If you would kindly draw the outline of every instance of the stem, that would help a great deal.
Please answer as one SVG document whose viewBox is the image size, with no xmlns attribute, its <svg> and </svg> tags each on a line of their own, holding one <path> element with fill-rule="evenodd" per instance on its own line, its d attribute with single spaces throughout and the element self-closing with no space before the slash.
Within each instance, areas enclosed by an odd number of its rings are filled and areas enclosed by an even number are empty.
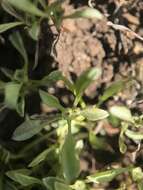
<svg viewBox="0 0 143 190">
<path fill-rule="evenodd" d="M 24 148 L 22 149 L 24 150 L 20 151 L 18 155 L 13 155 L 13 153 L 10 157 L 10 159 L 16 160 L 17 159 L 23 158 L 25 155 L 26 157 L 25 153 L 30 150 L 38 144 L 45 140 L 46 139 L 50 136 L 55 133 L 55 130 L 51 131 L 51 132 L 46 134 L 42 136 L 38 139 L 37 139 L 29 144 Z"/>
</svg>

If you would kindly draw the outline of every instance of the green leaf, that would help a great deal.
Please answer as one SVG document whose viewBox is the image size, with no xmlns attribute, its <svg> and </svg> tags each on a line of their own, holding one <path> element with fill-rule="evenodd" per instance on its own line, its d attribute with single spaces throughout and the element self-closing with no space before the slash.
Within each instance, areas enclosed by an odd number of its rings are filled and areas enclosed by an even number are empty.
<svg viewBox="0 0 143 190">
<path fill-rule="evenodd" d="M 4 188 L 6 190 L 18 190 L 14 184 L 8 181 L 6 181 Z M 2 188 L 2 190 L 3 190 L 3 189 Z"/>
<path fill-rule="evenodd" d="M 81 10 L 79 10 L 70 15 L 68 15 L 64 17 L 65 19 L 70 18 L 89 18 L 102 19 L 103 17 L 103 16 L 97 9 L 89 8 L 85 8 Z"/>
<path fill-rule="evenodd" d="M 47 76 L 45 76 L 42 80 L 44 85 L 45 84 L 50 82 L 48 81 L 52 82 L 56 82 L 60 80 L 64 80 L 64 77 L 60 71 L 57 70 L 52 72 Z"/>
<path fill-rule="evenodd" d="M 67 185 L 62 183 L 56 182 L 55 183 L 55 190 L 73 190 Z"/>
<path fill-rule="evenodd" d="M 99 150 L 111 150 L 112 149 L 110 145 L 107 143 L 107 139 L 104 137 L 100 137 L 96 136 L 93 132 L 90 132 L 89 135 L 89 141 L 92 147 L 93 148 Z"/>
<path fill-rule="evenodd" d="M 57 70 L 52 72 L 47 76 L 45 76 L 42 80 L 42 84 L 45 85 L 49 85 L 49 83 L 54 82 L 58 82 L 56 81 L 62 80 L 69 89 L 70 90 L 73 92 L 74 90 L 74 86 L 71 81 L 70 81 L 65 77 L 63 76 L 62 72 L 61 72 Z"/>
<path fill-rule="evenodd" d="M 90 190 L 87 188 L 86 181 L 86 180 L 81 181 L 83 180 L 76 180 L 76 181 L 72 186 L 71 185 L 72 189 L 77 190 Z"/>
<path fill-rule="evenodd" d="M 23 22 L 9 22 L 11 23 L 0 24 L 0 33 L 2 33 L 10 29 L 23 24 Z"/>
<path fill-rule="evenodd" d="M 96 121 L 104 119 L 108 117 L 109 115 L 107 111 L 97 108 L 93 106 L 94 107 L 90 107 L 86 108 L 82 111 L 81 110 L 81 115 L 85 117 L 87 120 L 92 121 Z"/>
<path fill-rule="evenodd" d="M 135 167 L 137 168 L 133 168 L 131 172 L 133 180 L 136 182 L 141 181 L 139 180 L 143 180 L 143 173 L 141 168 L 139 167 Z"/>
<path fill-rule="evenodd" d="M 121 168 L 117 169 L 113 169 L 101 172 L 97 172 L 97 173 L 90 176 L 87 176 L 88 182 L 99 183 L 109 182 L 111 181 L 117 176 L 125 172 L 131 171 L 130 170 L 130 168 Z"/>
<path fill-rule="evenodd" d="M 139 181 L 137 185 L 138 189 L 139 190 L 143 190 L 143 182 L 141 181 Z"/>
<path fill-rule="evenodd" d="M 125 88 L 125 84 L 127 83 L 127 80 L 121 80 L 116 82 L 115 82 L 108 87 L 103 94 L 99 99 L 99 101 L 98 105 L 100 105 L 109 98 L 113 96 L 118 93 Z"/>
<path fill-rule="evenodd" d="M 130 111 L 127 107 L 123 106 L 112 106 L 109 110 L 111 114 L 122 120 L 129 122 L 134 123 L 134 121 Z"/>
<path fill-rule="evenodd" d="M 45 9 L 46 9 L 47 4 L 46 4 L 45 0 L 39 0 L 40 5 Z"/>
<path fill-rule="evenodd" d="M 126 123 L 122 123 L 122 126 L 119 138 L 119 148 L 121 153 L 124 154 L 126 152 L 127 148 L 126 144 L 124 142 L 125 139 L 124 134 L 128 127 L 128 124 Z"/>
<path fill-rule="evenodd" d="M 1 66 L 1 70 L 6 77 L 12 80 L 13 80 L 13 76 L 14 72 L 12 70 L 2 67 Z"/>
<path fill-rule="evenodd" d="M 10 82 L 6 84 L 5 87 L 5 102 L 6 106 L 10 108 L 10 109 L 14 109 L 17 110 L 18 114 L 20 109 L 20 105 L 18 105 L 18 101 L 20 96 L 20 91 L 22 87 L 22 84 L 14 82 Z M 23 113 L 19 113 L 22 114 L 23 116 Z"/>
<path fill-rule="evenodd" d="M 2 1 L 1 5 L 4 10 L 8 13 L 16 18 L 21 21 L 23 21 L 23 19 L 13 8 L 7 1 L 8 0 L 2 0 Z"/>
<path fill-rule="evenodd" d="M 61 153 L 61 158 L 62 166 L 64 174 L 64 176 L 66 180 L 68 183 L 72 183 L 78 176 L 80 171 L 79 162 L 79 158 L 78 160 L 75 148 L 75 142 L 74 138 L 69 130 L 68 129 L 68 133 L 66 137 L 65 136 L 65 141 L 62 148 Z"/>
<path fill-rule="evenodd" d="M 21 35 L 19 32 L 15 32 L 11 34 L 9 38 L 11 42 L 13 45 L 21 55 L 23 57 L 25 65 L 26 64 L 28 63 L 28 58 L 24 45 Z"/>
<path fill-rule="evenodd" d="M 7 0 L 9 3 L 10 4 L 16 8 L 27 13 L 29 13 L 36 16 L 43 17 L 47 17 L 47 14 L 42 11 L 35 6 L 34 3 L 33 3 L 29 0 L 21 0 L 23 1 L 15 0 Z"/>
<path fill-rule="evenodd" d="M 65 110 L 63 106 L 61 105 L 59 101 L 55 96 L 48 94 L 48 93 L 41 90 L 40 89 L 39 93 L 43 103 L 49 106 L 50 107 L 56 108 L 62 111 L 64 111 Z"/>
<path fill-rule="evenodd" d="M 23 141 L 29 139 L 40 132 L 43 128 L 43 125 L 42 125 L 40 120 L 31 120 L 28 118 L 27 120 L 18 127 L 16 129 L 13 134 L 12 139 L 16 141 Z"/>
<path fill-rule="evenodd" d="M 143 140 L 143 133 L 139 132 L 135 132 L 130 130 L 127 130 L 125 131 L 126 137 L 127 135 L 130 139 L 135 140 Z"/>
<path fill-rule="evenodd" d="M 76 92 L 76 104 L 78 104 L 78 102 L 79 102 L 82 95 L 88 86 L 94 81 L 100 77 L 101 73 L 101 69 L 97 68 L 91 68 L 81 74 L 77 80 L 75 84 Z"/>
<path fill-rule="evenodd" d="M 5 87 L 5 82 L 4 82 L 0 80 L 0 90 L 3 90 Z"/>
<path fill-rule="evenodd" d="M 61 183 L 65 182 L 63 180 L 56 177 L 47 177 L 42 179 L 44 185 L 45 185 L 48 190 L 55 190 L 55 182 L 60 182 Z"/>
<path fill-rule="evenodd" d="M 9 178 L 18 183 L 22 185 L 23 186 L 29 186 L 34 184 L 38 184 L 41 185 L 42 183 L 40 180 L 34 177 L 29 176 L 19 172 L 12 170 L 14 171 L 8 171 L 6 174 Z"/>
<path fill-rule="evenodd" d="M 53 146 L 49 148 L 40 153 L 37 157 L 36 155 L 36 159 L 35 157 L 30 164 L 27 166 L 31 167 L 35 167 L 36 166 L 45 160 L 46 160 L 46 159 L 48 155 L 54 148 L 54 146 Z"/>
<path fill-rule="evenodd" d="M 28 30 L 28 32 L 30 36 L 33 40 L 38 41 L 39 37 L 40 30 L 40 26 L 39 22 L 36 21 L 32 23 L 32 25 Z"/>
</svg>

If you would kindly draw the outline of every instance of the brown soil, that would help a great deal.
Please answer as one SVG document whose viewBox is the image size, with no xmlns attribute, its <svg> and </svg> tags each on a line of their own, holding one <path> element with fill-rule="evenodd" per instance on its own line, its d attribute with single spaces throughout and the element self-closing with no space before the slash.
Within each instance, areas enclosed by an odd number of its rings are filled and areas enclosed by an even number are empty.
<svg viewBox="0 0 143 190">
<path fill-rule="evenodd" d="M 63 27 L 57 47 L 57 60 L 59 69 L 67 76 L 70 77 L 71 73 L 76 75 L 77 77 L 85 70 L 90 67 L 101 67 L 103 71 L 102 77 L 97 81 L 91 85 L 87 92 L 87 95 L 93 98 L 99 93 L 96 90 L 100 88 L 103 90 L 112 82 L 116 80 L 119 80 L 122 76 L 126 77 L 131 76 L 136 76 L 138 83 L 136 84 L 136 88 L 130 89 L 132 91 L 127 90 L 123 93 L 118 96 L 122 101 L 131 105 L 139 94 L 141 90 L 141 86 L 143 79 L 142 69 L 143 67 L 143 42 L 130 33 L 113 29 L 113 28 L 107 25 L 107 21 L 111 21 L 114 23 L 123 25 L 128 27 L 134 31 L 141 36 L 143 35 L 143 24 L 142 20 L 143 10 L 143 2 L 139 1 L 134 2 L 134 4 L 129 1 L 119 1 L 120 5 L 117 1 L 109 0 L 111 1 L 97 1 L 95 7 L 102 11 L 105 15 L 109 14 L 104 20 L 100 21 L 80 19 L 76 20 L 67 20 L 63 22 Z M 68 13 L 73 10 L 73 5 L 80 6 L 82 1 L 74 1 L 77 3 L 67 4 L 65 5 L 65 9 Z M 142 110 L 141 106 L 138 107 Z M 136 105 L 134 103 L 133 107 Z"/>
<path fill-rule="evenodd" d="M 104 92 L 104 89 L 112 83 L 124 77 L 128 77 L 130 76 L 135 77 L 134 85 L 120 93 L 104 105 L 105 106 L 112 104 L 123 104 L 129 106 L 132 110 L 134 114 L 143 112 L 143 60 L 143 42 L 130 32 L 117 30 L 107 25 L 107 21 L 112 21 L 113 23 L 122 25 L 127 27 L 141 36 L 143 36 L 143 2 L 138 0 L 132 1 L 119 1 L 115 0 L 101 1 L 96 0 L 94 6 L 107 16 L 101 21 L 90 20 L 88 19 L 67 20 L 63 22 L 62 30 L 60 36 L 58 43 L 56 47 L 57 53 L 57 57 L 56 57 L 59 69 L 69 78 L 74 75 L 77 77 L 85 70 L 90 67 L 98 67 L 102 68 L 102 74 L 101 78 L 90 86 L 86 92 L 88 99 L 92 99 L 92 103 L 96 103 L 100 94 Z M 89 151 L 81 161 L 81 164 L 86 171 L 89 170 L 103 168 L 105 163 L 98 159 L 98 153 L 101 157 L 100 153 Z M 117 158 L 113 158 L 107 165 L 113 161 L 119 163 L 124 166 L 133 163 L 132 158 L 132 152 L 135 152 L 136 146 L 131 142 L 127 142 L 129 146 L 128 152 L 123 156 L 118 151 L 116 152 Z M 71 1 L 71 4 L 66 3 L 65 8 L 68 13 L 76 7 L 85 6 L 87 5 L 87 1 L 80 1 Z M 108 123 L 102 125 L 110 138 L 119 133 L 119 130 L 114 128 Z M 116 189 L 116 188 L 121 180 L 120 178 L 107 186 L 100 186 L 96 185 L 92 190 Z M 130 182 L 129 176 L 122 176 L 128 185 L 128 189 L 138 189 L 135 185 Z M 114 143 L 119 144 L 116 141 L 118 137 L 116 136 L 111 140 L 113 145 Z M 137 158 L 142 160 L 141 157 L 141 153 L 138 153 Z M 114 157 L 114 155 L 108 153 L 109 157 Z M 91 161 L 91 167 L 88 166 Z M 94 158 L 96 153 L 96 159 Z"/>
</svg>

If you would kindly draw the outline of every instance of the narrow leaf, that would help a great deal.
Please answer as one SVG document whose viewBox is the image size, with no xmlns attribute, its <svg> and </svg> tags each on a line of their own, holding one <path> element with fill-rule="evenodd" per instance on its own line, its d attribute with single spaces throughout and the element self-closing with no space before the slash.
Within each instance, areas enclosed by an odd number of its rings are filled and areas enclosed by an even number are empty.
<svg viewBox="0 0 143 190">
<path fill-rule="evenodd" d="M 82 111 L 81 110 L 81 115 L 85 117 L 87 120 L 92 121 L 96 121 L 107 118 L 109 115 L 107 111 L 94 107 L 90 107 L 88 108 L 87 108 Z"/>
<path fill-rule="evenodd" d="M 43 128 L 43 125 L 41 125 L 41 121 L 39 120 L 32 120 L 28 119 L 18 127 L 16 129 L 13 134 L 12 139 L 16 141 L 23 141 L 28 139 L 39 133 Z"/>
<path fill-rule="evenodd" d="M 122 80 L 115 82 L 108 87 L 103 94 L 99 99 L 99 103 L 97 104 L 100 105 L 101 104 L 109 98 L 113 96 L 118 93 L 125 88 L 125 83 L 126 85 L 127 80 Z"/>
<path fill-rule="evenodd" d="M 135 140 L 143 140 L 143 133 L 139 132 L 135 132 L 130 130 L 127 130 L 125 131 L 126 137 L 127 135 L 130 139 Z"/>
<path fill-rule="evenodd" d="M 132 172 L 131 170 L 132 177 L 135 182 L 142 180 L 143 180 L 143 173 L 141 168 L 139 167 L 135 167 L 137 168 L 133 168 Z"/>
<path fill-rule="evenodd" d="M 12 109 L 17 109 L 18 101 L 19 95 L 20 97 L 20 91 L 22 86 L 23 85 L 18 83 L 12 82 L 10 82 L 6 84 L 5 87 L 5 102 L 6 106 L 7 106 Z"/>
<path fill-rule="evenodd" d="M 43 183 L 46 187 L 48 190 L 55 190 L 55 182 L 63 183 L 64 181 L 62 179 L 55 177 L 47 177 L 42 179 Z"/>
<path fill-rule="evenodd" d="M 125 121 L 132 122 L 133 124 L 133 121 L 134 123 L 133 118 L 130 111 L 127 107 L 121 106 L 112 106 L 109 111 L 110 111 L 110 113 L 120 119 Z"/>
<path fill-rule="evenodd" d="M 2 33 L 10 29 L 23 24 L 23 22 L 9 22 L 11 23 L 0 24 L 0 33 Z"/>
<path fill-rule="evenodd" d="M 105 137 L 101 137 L 95 136 L 97 135 L 92 132 L 90 132 L 89 135 L 89 141 L 92 147 L 93 148 L 97 150 L 107 150 L 111 151 L 112 150 L 111 146 L 107 143 L 107 139 Z"/>
<path fill-rule="evenodd" d="M 97 9 L 89 8 L 84 8 L 86 9 L 79 10 L 70 15 L 65 16 L 64 18 L 89 18 L 102 19 L 103 17 L 103 16 Z"/>
<path fill-rule="evenodd" d="M 70 90 L 73 92 L 74 90 L 74 86 L 71 81 L 70 81 L 65 77 L 63 76 L 62 72 L 61 72 L 57 70 L 52 72 L 47 76 L 45 76 L 42 80 L 42 84 L 46 85 L 47 83 L 47 85 L 52 82 L 56 82 L 60 80 L 62 80 L 68 88 Z"/>
<path fill-rule="evenodd" d="M 54 146 L 53 146 L 49 148 L 40 153 L 37 157 L 36 155 L 36 159 L 35 157 L 33 160 L 29 165 L 29 167 L 35 167 L 36 166 L 45 160 L 46 160 L 47 157 L 49 153 L 53 150 Z"/>
<path fill-rule="evenodd" d="M 143 190 L 143 182 L 141 181 L 139 181 L 137 185 L 138 186 L 138 190 Z"/>
<path fill-rule="evenodd" d="M 43 103 L 49 106 L 49 107 L 53 107 L 58 109 L 62 111 L 64 111 L 64 107 L 60 104 L 59 100 L 54 96 L 49 94 L 48 93 L 41 90 L 40 89 L 39 93 Z"/>
<path fill-rule="evenodd" d="M 92 82 L 100 77 L 101 73 L 101 69 L 97 68 L 93 68 L 89 69 L 80 75 L 80 76 L 77 80 L 75 85 L 76 91 L 76 105 L 79 102 L 82 95 L 86 89 Z"/>
<path fill-rule="evenodd" d="M 70 183 L 71 183 L 78 177 L 79 173 L 79 158 L 78 160 L 75 148 L 75 141 L 70 131 L 68 131 L 68 133 L 66 137 L 65 136 L 65 141 L 62 148 L 61 153 L 61 158 L 62 166 L 64 174 L 64 176 L 67 182 Z"/>
<path fill-rule="evenodd" d="M 124 154 L 126 152 L 127 148 L 127 147 L 124 141 L 125 141 L 125 137 L 124 134 L 128 127 L 128 124 L 126 123 L 122 123 L 122 126 L 119 138 L 119 148 L 121 153 Z"/>
<path fill-rule="evenodd" d="M 10 171 L 5 174 L 14 181 L 22 185 L 23 186 L 29 186 L 35 184 L 40 184 L 41 186 L 42 182 L 40 180 L 34 177 L 28 176 L 23 174 L 19 172 L 14 171 Z"/>
<path fill-rule="evenodd" d="M 117 169 L 113 169 L 101 172 L 97 172 L 96 174 L 89 176 L 87 178 L 89 182 L 98 183 L 110 182 L 111 181 L 118 175 L 122 174 L 122 173 L 130 171 L 130 168 L 121 168 Z"/>
<path fill-rule="evenodd" d="M 39 0 L 40 5 L 45 9 L 46 9 L 47 4 L 46 4 L 45 0 Z"/>
<path fill-rule="evenodd" d="M 28 30 L 29 35 L 30 35 L 33 40 L 38 41 L 39 37 L 40 30 L 40 26 L 39 22 L 36 22 L 36 21 L 32 23 L 32 25 Z M 38 43 L 38 42 L 37 41 L 37 43 Z"/>
<path fill-rule="evenodd" d="M 2 1 L 1 5 L 4 10 L 8 13 L 16 18 L 21 21 L 23 21 L 23 19 L 16 11 L 7 1 L 8 0 L 2 0 Z"/>
<path fill-rule="evenodd" d="M 56 182 L 55 183 L 55 190 L 73 190 L 67 185 L 62 183 Z"/>
<path fill-rule="evenodd" d="M 4 189 L 9 190 L 18 190 L 16 186 L 8 180 L 7 180 L 5 184 Z"/>
<path fill-rule="evenodd" d="M 29 0 L 21 0 L 23 1 L 15 0 L 7 0 L 11 5 L 18 9 L 27 13 L 29 13 L 36 16 L 43 17 L 47 17 L 47 14 L 46 14 L 35 6 L 34 3 L 33 3 Z"/>
<path fill-rule="evenodd" d="M 27 53 L 26 52 L 22 38 L 19 32 L 13 32 L 15 33 L 11 34 L 9 38 L 11 42 L 13 45 L 21 55 L 23 58 L 26 65 L 28 61 Z"/>
</svg>

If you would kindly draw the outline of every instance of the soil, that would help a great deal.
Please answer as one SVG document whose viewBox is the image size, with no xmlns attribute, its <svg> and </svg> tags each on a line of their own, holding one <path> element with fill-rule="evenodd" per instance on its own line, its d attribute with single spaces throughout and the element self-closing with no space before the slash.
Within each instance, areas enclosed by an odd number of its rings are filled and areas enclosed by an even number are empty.
<svg viewBox="0 0 143 190">
<path fill-rule="evenodd" d="M 132 111 L 134 115 L 143 113 L 143 41 L 138 38 L 130 32 L 122 31 L 115 29 L 107 24 L 108 21 L 128 27 L 133 31 L 140 36 L 143 36 L 143 0 L 93 0 L 92 5 L 103 13 L 105 16 L 103 20 L 99 21 L 92 19 L 88 19 L 66 20 L 63 22 L 59 39 L 56 45 L 56 50 L 57 54 L 53 57 L 47 53 L 42 53 L 48 49 L 48 44 L 46 44 L 46 40 L 43 48 L 40 53 L 39 63 L 40 63 L 33 73 L 30 73 L 31 77 L 38 79 L 48 72 L 49 72 L 55 67 L 57 67 L 69 78 L 75 79 L 84 71 L 88 68 L 93 67 L 97 67 L 102 68 L 102 76 L 89 87 L 86 91 L 86 95 L 85 99 L 88 103 L 95 104 L 97 103 L 99 97 L 109 85 L 113 82 L 130 76 L 135 78 L 134 83 L 131 87 L 126 89 L 119 93 L 101 106 L 104 108 L 114 104 L 127 105 Z M 139 151 L 136 156 L 136 160 L 133 160 L 133 153 L 137 147 L 133 142 L 127 140 L 128 150 L 125 155 L 120 155 L 117 141 L 120 130 L 112 126 L 108 123 L 100 123 L 99 128 L 100 129 L 104 128 L 107 134 L 107 139 L 115 151 L 102 151 L 102 152 L 93 150 L 87 142 L 85 149 L 87 150 L 81 158 L 81 166 L 84 172 L 87 173 L 110 166 L 126 166 L 130 164 L 134 164 L 138 166 L 143 160 L 143 152 Z M 129 190 L 137 190 L 136 186 L 131 181 L 128 175 L 125 175 L 118 178 L 110 184 L 100 185 L 95 185 L 92 190 L 113 190 L 117 188 L 121 181 L 126 181 Z M 84 6 L 88 6 L 88 0 L 70 0 L 63 5 L 67 13 L 71 13 L 75 8 L 80 8 Z M 54 90 L 56 96 L 60 97 L 64 104 L 69 104 L 73 97 L 69 97 L 68 93 L 64 88 L 63 84 L 58 83 L 56 88 L 48 90 Z M 8 68 L 15 70 L 10 62 L 11 61 L 16 68 L 19 67 L 18 59 L 14 65 L 15 57 L 15 52 L 12 52 L 12 55 L 8 56 L 0 52 L 0 56 L 2 56 L 1 66 L 4 67 L 4 62 L 9 63 Z M 19 121 L 23 120 L 13 112 L 15 125 L 19 125 Z M 37 103 L 41 101 L 34 95 L 35 99 L 28 103 L 27 107 L 30 108 L 34 101 Z M 29 110 L 30 114 L 39 113 L 39 107 L 34 106 L 33 110 Z M 33 52 L 31 46 L 29 46 L 29 54 L 32 60 Z M 1 46 L 0 49 L 7 53 L 11 52 Z M 3 137 L 6 132 L 0 131 L 0 137 Z M 4 115 L 9 114 L 6 109 L 3 114 Z M 9 127 L 5 126 L 8 132 Z M 12 49 L 8 43 L 8 48 Z M 5 59 L 13 58 L 7 61 Z M 50 37 L 54 40 L 54 36 Z M 10 136 L 12 132 L 10 131 Z"/>
<path fill-rule="evenodd" d="M 135 89 L 129 89 L 133 92 L 126 91 L 119 95 L 120 101 L 126 103 L 130 103 L 130 107 L 138 95 L 142 94 L 142 86 L 143 76 L 142 72 L 143 64 L 143 42 L 130 33 L 125 32 L 117 30 L 107 25 L 107 21 L 111 21 L 116 24 L 118 24 L 129 27 L 131 29 L 141 36 L 143 35 L 143 24 L 142 20 L 143 8 L 143 2 L 137 1 L 132 4 L 131 1 L 121 1 L 122 3 L 115 1 L 111 0 L 109 1 L 96 1 L 95 6 L 99 10 L 101 10 L 104 15 L 108 15 L 102 21 L 88 20 L 89 19 L 65 20 L 63 23 L 62 29 L 58 43 L 56 47 L 57 53 L 57 60 L 59 69 L 67 76 L 70 77 L 74 74 L 78 77 L 83 71 L 90 67 L 98 67 L 102 68 L 102 76 L 100 79 L 90 86 L 85 95 L 92 97 L 98 96 L 98 89 L 103 90 L 112 82 L 118 80 L 123 77 L 136 76 L 137 84 Z M 68 3 L 64 6 L 67 13 L 72 12 L 74 7 L 83 6 L 87 5 L 87 1 L 81 2 L 83 1 L 70 1 L 70 6 Z M 136 105 L 134 103 L 133 107 Z"/>
<path fill-rule="evenodd" d="M 77 77 L 89 67 L 97 67 L 102 68 L 102 75 L 100 79 L 92 84 L 86 91 L 86 95 L 88 102 L 96 103 L 100 94 L 102 94 L 107 87 L 113 82 L 125 77 L 135 77 L 134 85 L 129 88 L 124 90 L 102 106 L 107 107 L 114 104 L 126 105 L 131 108 L 133 114 L 139 113 L 143 113 L 143 45 L 143 41 L 137 38 L 132 33 L 115 29 L 107 25 L 108 20 L 113 22 L 113 23 L 128 27 L 139 35 L 143 36 L 143 1 L 124 1 L 110 0 L 106 1 L 102 0 L 98 1 L 93 1 L 93 6 L 99 10 L 105 15 L 106 15 L 104 19 L 100 21 L 91 20 L 87 19 L 67 20 L 63 22 L 62 28 L 59 40 L 56 47 L 57 53 L 56 59 L 58 64 L 58 68 L 69 78 Z M 130 164 L 134 164 L 138 165 L 138 161 L 133 160 L 133 153 L 137 147 L 133 142 L 128 141 L 127 143 L 129 148 L 127 152 L 124 156 L 119 153 L 118 147 L 114 147 L 115 152 L 112 154 L 108 152 L 88 151 L 81 160 L 81 165 L 86 172 L 101 168 L 108 165 L 121 164 L 122 166 L 126 166 Z M 105 187 L 96 185 L 93 189 L 100 190 L 109 189 L 109 190 L 117 188 L 120 180 L 128 181 L 128 189 L 137 190 L 136 186 L 130 182 L 129 176 L 125 175 Z M 118 139 L 119 129 L 116 129 L 106 122 L 103 126 L 112 144 L 118 144 L 117 139 Z M 67 13 L 72 12 L 74 8 L 88 5 L 88 1 L 72 1 L 72 0 L 64 6 Z M 135 156 L 137 156 L 136 160 L 142 160 L 142 153 L 140 152 Z M 104 154 L 108 154 L 109 157 L 102 160 Z"/>
</svg>

